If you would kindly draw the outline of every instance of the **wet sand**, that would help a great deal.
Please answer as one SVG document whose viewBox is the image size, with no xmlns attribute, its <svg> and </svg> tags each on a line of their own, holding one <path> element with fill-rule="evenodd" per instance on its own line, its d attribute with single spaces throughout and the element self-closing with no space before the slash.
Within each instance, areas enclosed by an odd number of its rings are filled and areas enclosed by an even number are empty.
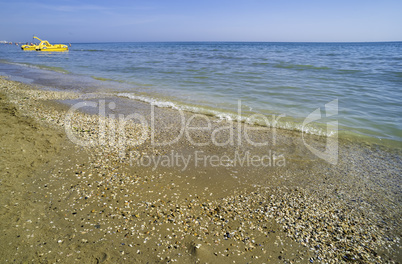
<svg viewBox="0 0 402 264">
<path fill-rule="evenodd" d="M 182 116 L 172 109 L 151 108 L 146 104 L 100 95 L 88 95 L 40 90 L 24 84 L 0 79 L 1 193 L 1 228 L 0 257 L 4 262 L 33 263 L 59 262 L 64 263 L 257 263 L 334 263 L 354 261 L 360 263 L 401 263 L 400 241 L 401 233 L 401 152 L 397 149 L 392 150 L 360 142 L 340 141 L 339 160 L 337 165 L 332 165 L 316 157 L 306 149 L 300 136 L 294 132 L 268 129 L 250 130 L 246 136 L 254 142 L 269 142 L 269 148 L 248 144 L 244 133 L 246 125 L 211 118 L 210 129 L 187 131 L 187 136 L 167 146 L 155 146 L 151 141 L 151 131 L 156 142 L 172 141 L 181 131 Z M 72 113 L 71 124 L 66 124 L 66 114 L 71 105 L 80 101 L 95 102 L 97 106 Z M 123 141 L 117 120 L 119 113 L 130 114 L 134 112 L 145 118 L 125 122 Z M 307 135 L 306 141 L 317 148 L 325 147 L 325 139 Z M 197 116 L 192 119 L 191 126 L 209 128 L 205 118 Z M 104 101 L 106 118 L 93 115 Z M 80 146 L 72 142 L 71 138 L 85 142 L 94 142 L 93 146 Z M 193 113 L 183 113 L 186 121 L 193 117 Z M 156 125 L 153 128 L 150 121 L 153 116 Z M 189 157 L 187 164 L 179 157 Z M 207 144 L 213 137 L 216 144 Z M 223 144 L 233 138 L 233 144 Z M 262 164 L 258 157 L 265 157 Z M 105 129 L 103 134 L 100 123 Z"/>
</svg>

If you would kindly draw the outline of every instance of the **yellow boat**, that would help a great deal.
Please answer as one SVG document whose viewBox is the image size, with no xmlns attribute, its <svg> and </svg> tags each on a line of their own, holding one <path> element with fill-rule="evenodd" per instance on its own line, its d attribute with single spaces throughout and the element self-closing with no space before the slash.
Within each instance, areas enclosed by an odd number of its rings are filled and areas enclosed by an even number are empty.
<svg viewBox="0 0 402 264">
<path fill-rule="evenodd" d="M 37 45 L 22 45 L 21 48 L 23 50 L 37 50 L 35 49 L 39 46 Z"/>
<path fill-rule="evenodd" d="M 27 50 L 46 51 L 57 51 L 55 52 L 64 51 L 68 51 L 68 46 L 63 44 L 51 44 L 46 40 L 42 40 L 35 36 L 33 38 L 38 40 L 41 42 L 37 45 L 22 45 L 21 48 L 23 50 Z"/>
</svg>

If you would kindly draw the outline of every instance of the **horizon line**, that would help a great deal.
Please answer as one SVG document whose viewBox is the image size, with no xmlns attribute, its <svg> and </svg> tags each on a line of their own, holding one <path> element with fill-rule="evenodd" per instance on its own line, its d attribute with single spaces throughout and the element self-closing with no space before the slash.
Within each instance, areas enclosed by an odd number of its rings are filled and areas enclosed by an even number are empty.
<svg viewBox="0 0 402 264">
<path fill-rule="evenodd" d="M 246 41 L 236 40 L 238 41 L 216 40 L 165 40 L 167 41 L 161 40 L 155 41 L 98 41 L 90 42 L 86 41 L 80 42 L 68 42 L 74 44 L 81 44 L 104 43 L 181 43 L 237 43 L 387 43 L 402 42 L 402 40 L 395 40 L 373 41 Z M 0 40 L 0 44 L 15 43 L 24 43 L 27 41 L 14 41 Z M 57 42 L 67 42 L 65 41 L 56 41 Z"/>
</svg>

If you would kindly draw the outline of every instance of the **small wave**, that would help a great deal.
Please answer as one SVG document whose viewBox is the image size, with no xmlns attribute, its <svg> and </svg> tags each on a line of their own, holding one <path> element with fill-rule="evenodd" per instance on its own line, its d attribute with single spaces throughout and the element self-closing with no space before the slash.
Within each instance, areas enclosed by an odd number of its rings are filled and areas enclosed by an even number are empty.
<svg viewBox="0 0 402 264">
<path fill-rule="evenodd" d="M 336 71 L 336 72 L 342 74 L 353 73 L 357 73 L 361 72 L 360 70 L 346 69 L 339 69 L 337 70 Z"/>
<path fill-rule="evenodd" d="M 70 72 L 65 69 L 61 67 L 50 66 L 38 64 L 37 65 L 28 63 L 24 63 L 10 62 L 5 61 L 2 63 L 6 63 L 14 65 L 26 67 L 36 69 L 47 70 L 51 71 L 65 74 L 69 74 Z"/>
<path fill-rule="evenodd" d="M 152 68 L 153 67 L 137 66 L 132 66 L 130 67 L 125 67 L 121 69 L 117 69 L 120 71 L 124 73 L 130 73 L 134 72 L 143 71 L 151 70 Z"/>
<path fill-rule="evenodd" d="M 149 64 L 159 64 L 164 62 L 162 61 L 147 61 L 144 63 Z"/>
<path fill-rule="evenodd" d="M 105 52 L 108 50 L 100 49 L 80 49 L 76 51 L 92 52 Z"/>
<path fill-rule="evenodd" d="M 136 95 L 132 93 L 119 93 L 118 96 L 140 101 L 152 104 L 158 107 L 175 109 L 176 110 L 189 111 L 187 112 L 199 113 L 208 115 L 212 116 L 221 117 L 221 119 L 226 119 L 230 120 L 234 119 L 229 115 L 231 114 L 226 114 L 218 111 L 204 108 L 196 106 L 185 105 L 181 105 L 170 101 L 166 101 L 161 99 L 156 99 L 151 97 L 140 95 Z"/>
<path fill-rule="evenodd" d="M 393 76 L 398 78 L 402 78 L 402 72 L 394 71 L 388 71 L 387 73 L 391 76 Z"/>
<path fill-rule="evenodd" d="M 37 67 L 41 69 L 50 70 L 56 72 L 67 74 L 70 73 L 70 72 L 61 67 L 48 66 L 44 65 L 37 65 Z"/>
<path fill-rule="evenodd" d="M 101 81 L 113 81 L 113 79 L 100 77 L 92 76 L 91 76 L 93 79 Z"/>
<path fill-rule="evenodd" d="M 154 105 L 158 107 L 167 108 L 178 110 L 215 117 L 220 120 L 235 121 L 263 127 L 269 127 L 293 131 L 320 136 L 324 136 L 331 137 L 337 134 L 337 130 L 330 130 L 328 133 L 326 126 L 322 124 L 310 124 L 307 126 L 303 126 L 303 122 L 287 117 L 283 120 L 274 115 L 263 116 L 262 113 L 260 118 L 253 116 L 240 115 L 237 113 L 220 110 L 212 109 L 200 106 L 180 104 L 175 102 L 158 99 L 142 95 L 138 95 L 131 93 L 119 93 L 117 96 L 136 100 Z"/>
<path fill-rule="evenodd" d="M 272 64 L 268 62 L 260 62 L 258 63 L 252 63 L 252 66 L 266 66 Z"/>
<path fill-rule="evenodd" d="M 342 55 L 338 53 L 321 53 L 317 55 L 324 56 L 332 57 Z"/>
<path fill-rule="evenodd" d="M 137 54 L 141 52 L 130 50 L 115 50 L 111 48 L 107 48 L 109 49 L 71 49 L 72 51 L 79 52 L 99 53 L 110 53 L 127 54 Z"/>
<path fill-rule="evenodd" d="M 276 68 L 288 69 L 301 70 L 330 70 L 331 68 L 324 66 L 318 66 L 308 65 L 290 64 L 277 64 L 273 66 Z"/>
</svg>

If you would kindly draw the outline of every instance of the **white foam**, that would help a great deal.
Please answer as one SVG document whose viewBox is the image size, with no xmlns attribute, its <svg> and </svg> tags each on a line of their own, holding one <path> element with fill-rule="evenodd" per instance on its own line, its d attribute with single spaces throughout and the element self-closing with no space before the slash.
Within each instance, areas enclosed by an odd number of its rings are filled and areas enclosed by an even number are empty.
<svg viewBox="0 0 402 264">
<path fill-rule="evenodd" d="M 251 120 L 245 116 L 240 116 L 234 113 L 226 113 L 221 111 L 194 106 L 184 105 L 179 105 L 173 102 L 163 100 L 141 95 L 137 95 L 133 93 L 119 93 L 118 96 L 140 101 L 152 104 L 158 107 L 167 108 L 201 114 L 205 114 L 207 115 L 214 116 L 220 120 L 235 121 L 245 122 L 251 125 L 266 125 L 262 120 L 255 119 Z M 336 135 L 337 131 L 332 131 L 328 134 L 326 129 L 324 129 L 318 126 L 311 125 L 303 127 L 302 123 L 298 122 L 286 121 L 280 121 L 276 123 L 275 128 L 276 128 L 294 131 L 298 131 L 303 133 L 316 135 L 321 136 L 326 136 L 330 137 Z"/>
</svg>

